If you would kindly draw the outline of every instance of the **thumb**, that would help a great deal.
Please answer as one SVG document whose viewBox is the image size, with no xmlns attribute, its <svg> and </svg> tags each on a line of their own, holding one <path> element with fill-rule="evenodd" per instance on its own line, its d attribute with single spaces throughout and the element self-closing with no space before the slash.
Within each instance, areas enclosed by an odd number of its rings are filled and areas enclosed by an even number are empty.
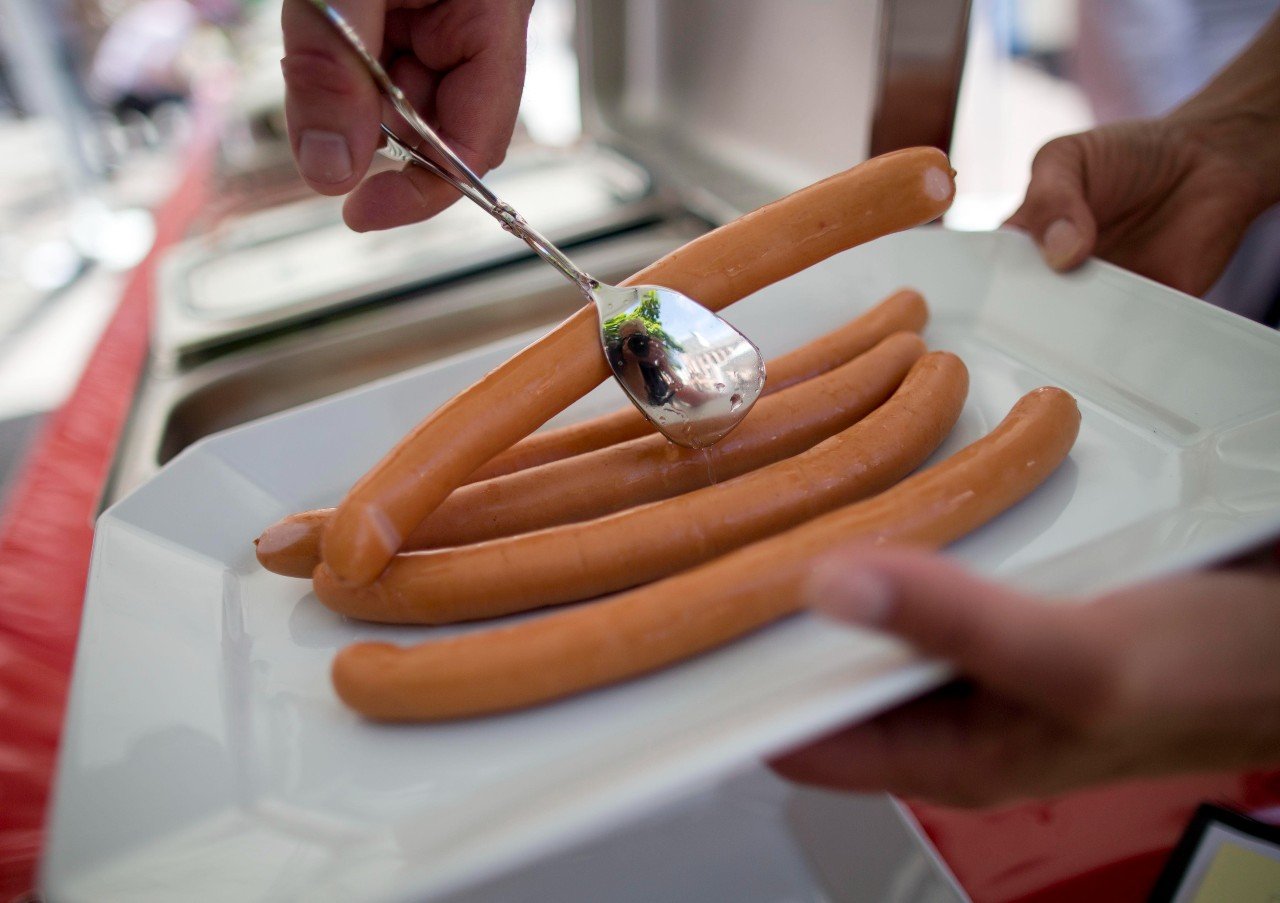
<svg viewBox="0 0 1280 903">
<path fill-rule="evenodd" d="M 353 189 L 368 168 L 378 144 L 381 101 L 372 77 L 322 14 L 306 0 L 285 0 L 281 11 L 285 54 L 282 65 L 286 91 L 285 110 L 290 141 L 299 172 L 312 188 L 327 195 L 343 194 Z M 385 3 L 333 0 L 332 5 L 343 15 L 376 56 L 382 43 Z"/>
<path fill-rule="evenodd" d="M 1038 708 L 1059 709 L 1077 693 L 1092 687 L 1096 670 L 1074 606 L 1054 605 L 974 575 L 941 556 L 917 550 L 853 548 L 818 562 L 807 587 L 810 608 L 836 622 L 880 630 L 896 635 L 926 655 L 947 660 L 968 677 L 993 692 Z"/>
<path fill-rule="evenodd" d="M 1053 140 L 1042 147 L 1032 163 L 1031 177 L 1023 203 L 1006 223 L 1029 233 L 1038 245 L 1046 261 L 1053 269 L 1064 272 L 1079 266 L 1093 252 L 1097 238 L 1097 223 L 1085 197 L 1085 149 L 1081 137 L 1073 135 Z"/>
</svg>

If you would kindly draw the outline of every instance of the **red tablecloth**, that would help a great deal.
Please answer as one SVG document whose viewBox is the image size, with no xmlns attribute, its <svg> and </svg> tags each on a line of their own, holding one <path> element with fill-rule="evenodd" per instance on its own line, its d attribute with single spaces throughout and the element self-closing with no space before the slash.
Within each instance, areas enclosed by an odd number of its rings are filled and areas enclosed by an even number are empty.
<svg viewBox="0 0 1280 903">
<path fill-rule="evenodd" d="M 147 352 L 156 262 L 167 246 L 181 238 L 205 201 L 214 144 L 210 117 L 200 117 L 180 182 L 170 197 L 156 212 L 158 238 L 150 255 L 129 277 L 116 310 L 68 401 L 47 420 L 14 480 L 5 509 L 0 515 L 0 901 L 30 889 L 43 839 L 43 826 L 69 683 L 90 556 L 95 512 Z"/>
<path fill-rule="evenodd" d="M 0 901 L 30 889 L 43 838 L 43 826 L 73 659 L 92 540 L 92 520 L 147 351 L 155 265 L 165 248 L 180 238 L 206 202 L 213 140 L 211 127 L 202 129 L 179 187 L 158 212 L 158 237 L 154 251 L 129 279 L 117 309 L 70 399 L 46 424 L 14 484 L 0 522 Z M 1088 791 L 1049 801 L 976 814 L 916 805 L 911 809 L 967 892 L 979 903 L 1058 903 L 1062 901 L 1130 901 L 1144 897 L 1169 850 L 1199 802 L 1209 798 L 1244 810 L 1280 805 L 1280 774 L 1250 774 L 1177 778 Z"/>
<path fill-rule="evenodd" d="M 1200 802 L 1209 801 L 1250 814 L 1280 806 L 1280 773 L 1256 773 L 1180 776 L 1166 779 L 1137 781 L 1078 792 L 1054 800 L 1029 803 L 991 811 L 963 811 L 913 804 L 911 810 L 965 891 L 978 903 L 1122 903 L 1145 900 L 1169 853 Z"/>
</svg>

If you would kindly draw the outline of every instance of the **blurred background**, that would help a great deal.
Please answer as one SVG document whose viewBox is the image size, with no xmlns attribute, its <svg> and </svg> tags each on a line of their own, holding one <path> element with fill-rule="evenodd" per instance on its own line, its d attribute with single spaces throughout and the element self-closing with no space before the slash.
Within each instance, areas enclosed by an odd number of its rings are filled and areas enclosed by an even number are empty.
<svg viewBox="0 0 1280 903">
<path fill-rule="evenodd" d="M 149 252 L 156 233 L 152 210 L 173 191 L 202 108 L 219 107 L 217 181 L 194 231 L 212 235 L 266 209 L 318 203 L 333 216 L 335 202 L 312 200 L 294 173 L 284 137 L 280 72 L 279 0 L 0 0 L 0 445 L 0 486 L 44 416 L 64 399 L 117 302 L 123 276 Z M 994 229 L 1018 205 L 1035 149 L 1052 136 L 1084 129 L 1099 121 L 1161 113 L 1194 90 L 1247 41 L 1276 6 L 1275 0 L 975 0 L 968 19 L 964 68 L 951 145 L 960 193 L 947 224 L 958 229 Z M 575 9 L 572 0 L 537 0 L 532 18 L 527 82 L 516 147 L 573 148 L 581 139 L 578 62 L 574 47 Z"/>
</svg>

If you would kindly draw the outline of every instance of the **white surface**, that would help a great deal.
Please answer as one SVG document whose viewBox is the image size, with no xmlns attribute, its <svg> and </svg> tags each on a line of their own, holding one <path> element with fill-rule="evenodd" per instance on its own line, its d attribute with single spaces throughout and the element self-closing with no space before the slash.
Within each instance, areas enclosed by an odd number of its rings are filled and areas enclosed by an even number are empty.
<svg viewBox="0 0 1280 903">
<path fill-rule="evenodd" d="M 457 724 L 391 727 L 364 723 L 337 703 L 326 676 L 334 651 L 358 638 L 413 639 L 447 632 L 348 623 L 315 603 L 306 583 L 265 573 L 254 564 L 249 540 L 284 513 L 336 500 L 352 481 L 423 414 L 509 355 L 520 342 L 510 342 L 219 435 L 196 445 L 100 518 L 58 780 L 44 879 L 54 900 L 426 898 L 532 859 L 674 800 L 717 777 L 850 718 L 864 717 L 933 686 L 944 672 L 889 642 L 796 618 L 675 669 L 533 711 Z M 1280 530 L 1280 335 L 1100 263 L 1065 278 L 1051 276 L 1022 236 L 915 231 L 853 250 L 732 308 L 731 318 L 773 355 L 830 328 L 904 283 L 921 288 L 935 313 L 926 338 L 961 355 L 972 370 L 971 398 L 942 456 L 983 435 L 1030 387 L 1053 382 L 1076 393 L 1084 414 L 1081 437 L 1066 464 L 1029 499 L 951 550 L 981 570 L 1046 590 L 1086 591 L 1206 561 Z M 620 403 L 610 385 L 564 416 L 582 416 Z"/>
<path fill-rule="evenodd" d="M 657 901 L 767 901 L 779 903 L 957 903 L 967 899 L 946 870 L 938 865 L 931 847 L 919 840 L 913 820 L 888 796 L 835 793 L 793 786 L 760 766 L 618 830 L 593 837 L 569 849 L 448 897 L 447 903 L 565 903 L 571 901 L 650 903 Z"/>
</svg>

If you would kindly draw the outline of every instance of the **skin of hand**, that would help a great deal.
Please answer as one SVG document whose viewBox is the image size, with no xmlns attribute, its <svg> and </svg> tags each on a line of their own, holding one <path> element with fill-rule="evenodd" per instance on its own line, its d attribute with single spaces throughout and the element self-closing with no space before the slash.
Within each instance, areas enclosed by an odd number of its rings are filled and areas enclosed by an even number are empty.
<svg viewBox="0 0 1280 903">
<path fill-rule="evenodd" d="M 448 145 L 480 176 L 503 161 L 514 129 L 524 78 L 527 24 L 533 0 L 330 0 L 387 68 L 388 73 Z M 310 187 L 327 196 L 351 193 L 344 205 L 344 219 L 356 231 L 383 229 L 426 219 L 453 203 L 460 195 L 435 175 L 412 165 L 399 172 L 380 172 L 362 181 L 381 139 L 378 126 L 383 116 L 412 146 L 414 137 L 380 96 L 370 75 L 324 19 L 306 0 L 284 0 L 282 18 L 285 52 L 282 64 L 286 87 L 285 109 L 290 140 L 299 171 Z"/>
<path fill-rule="evenodd" d="M 1048 142 L 1035 157 L 1025 200 L 1007 223 L 1031 233 L 1051 267 L 1066 272 L 1094 255 L 1193 295 L 1203 294 L 1221 274 L 1254 218 L 1280 199 L 1280 18 L 1277 14 L 1249 48 L 1193 98 L 1163 118 L 1112 124 Z"/>
<path fill-rule="evenodd" d="M 864 723 L 839 732 L 771 763 L 781 775 L 801 783 L 848 791 L 890 793 L 947 805 L 977 807 L 1051 795 L 1086 785 L 1131 777 L 1276 764 L 1280 759 L 1280 577 L 1273 571 L 1204 571 L 1144 584 L 1088 600 L 1042 600 L 972 575 L 943 557 L 913 550 L 855 549 L 819 562 L 809 588 L 813 609 L 840 623 L 888 632 L 914 645 L 921 653 L 951 662 L 965 679 Z"/>
</svg>

